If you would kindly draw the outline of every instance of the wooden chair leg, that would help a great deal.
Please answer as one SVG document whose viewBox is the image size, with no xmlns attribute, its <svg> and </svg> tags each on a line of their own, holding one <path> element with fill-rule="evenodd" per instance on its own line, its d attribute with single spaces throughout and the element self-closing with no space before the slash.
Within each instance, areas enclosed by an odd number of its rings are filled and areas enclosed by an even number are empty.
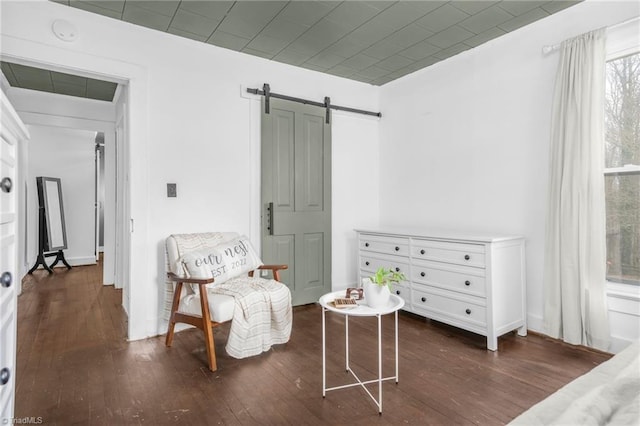
<svg viewBox="0 0 640 426">
<path fill-rule="evenodd" d="M 212 324 L 208 302 L 208 299 L 205 285 L 199 285 L 200 294 L 201 308 L 203 325 L 203 329 L 209 364 L 209 369 L 214 373 L 217 369 L 214 337 Z"/>
<path fill-rule="evenodd" d="M 168 329 L 165 343 L 167 347 L 171 347 L 174 334 L 174 330 L 176 322 L 175 319 L 175 315 L 178 309 L 179 305 L 183 282 L 178 282 L 174 291 L 173 304 L 172 302 L 171 314 L 169 320 Z"/>
</svg>

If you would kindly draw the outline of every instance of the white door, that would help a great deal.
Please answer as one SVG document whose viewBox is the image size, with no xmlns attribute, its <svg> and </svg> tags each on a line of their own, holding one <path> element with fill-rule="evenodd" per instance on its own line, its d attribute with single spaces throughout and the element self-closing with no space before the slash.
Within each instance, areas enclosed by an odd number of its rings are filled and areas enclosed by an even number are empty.
<svg viewBox="0 0 640 426">
<path fill-rule="evenodd" d="M 100 190 L 101 186 L 100 177 L 101 157 L 100 150 L 98 145 L 96 145 L 95 150 L 95 217 L 95 257 L 96 261 L 99 261 L 100 237 L 101 222 L 100 219 Z"/>
<path fill-rule="evenodd" d="M 20 278 L 17 274 L 17 254 L 19 221 L 17 195 L 18 191 L 17 183 L 18 175 L 18 147 L 20 143 L 28 138 L 28 132 L 4 93 L 0 91 L 1 116 L 0 135 L 0 267 L 0 418 L 7 420 L 14 417 L 15 394 L 16 350 L 17 283 Z"/>
<path fill-rule="evenodd" d="M 116 257 L 115 288 L 124 288 L 123 301 L 124 308 L 128 312 L 129 256 L 129 242 L 132 224 L 130 218 L 128 198 L 129 181 L 128 156 L 123 153 L 127 150 L 126 130 L 126 103 L 123 107 L 123 114 L 116 124 L 116 164 L 117 170 L 116 195 Z"/>
</svg>

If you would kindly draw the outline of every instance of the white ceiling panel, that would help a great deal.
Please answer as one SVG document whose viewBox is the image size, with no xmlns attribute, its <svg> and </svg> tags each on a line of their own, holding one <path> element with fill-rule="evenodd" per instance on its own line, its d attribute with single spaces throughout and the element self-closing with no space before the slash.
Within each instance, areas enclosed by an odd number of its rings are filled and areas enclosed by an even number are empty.
<svg viewBox="0 0 640 426">
<path fill-rule="evenodd" d="M 125 6 L 122 18 L 124 21 L 162 31 L 165 31 L 169 28 L 172 18 L 168 16 L 153 12 L 147 9 L 138 7 L 138 5 L 128 2 Z"/>
<path fill-rule="evenodd" d="M 521 1 L 503 2 L 498 6 L 511 14 L 515 16 L 521 15 L 543 5 L 549 2 L 545 1 L 529 1 L 523 0 Z"/>
<path fill-rule="evenodd" d="M 226 15 L 235 2 L 232 1 L 179 1 L 179 8 L 202 16 L 207 18 L 221 21 Z"/>
<path fill-rule="evenodd" d="M 238 51 L 242 51 L 245 47 L 251 40 L 251 38 L 242 37 L 237 35 L 224 32 L 220 30 L 216 30 L 212 36 L 207 40 L 207 43 L 212 44 L 229 49 Z"/>
<path fill-rule="evenodd" d="M 166 16 L 171 17 L 175 14 L 180 3 L 180 0 L 147 0 L 149 1 L 140 2 L 136 4 L 138 7 Z"/>
<path fill-rule="evenodd" d="M 383 84 L 461 53 L 583 1 L 547 0 L 471 0 L 331 1 L 217 1 L 195 0 L 50 0 L 61 4 L 193 40 L 293 65 L 374 84 Z M 24 77 L 12 75 L 14 81 Z M 46 82 L 39 85 L 46 87 Z"/>
<path fill-rule="evenodd" d="M 364 3 L 356 1 L 345 1 L 325 16 L 325 19 L 348 28 L 353 28 L 361 25 L 368 21 L 380 13 L 380 11 Z"/>
<path fill-rule="evenodd" d="M 428 38 L 427 41 L 432 44 L 443 49 L 448 48 L 458 43 L 470 38 L 474 36 L 475 34 L 461 27 L 457 26 L 452 26 Z"/>
<path fill-rule="evenodd" d="M 492 6 L 483 10 L 459 23 L 460 26 L 476 34 L 481 33 L 497 26 L 513 18 L 514 16 L 498 6 Z"/>
<path fill-rule="evenodd" d="M 470 15 L 448 4 L 446 4 L 433 11 L 416 21 L 417 24 L 433 32 L 438 32 L 446 29 L 468 18 Z"/>
<path fill-rule="evenodd" d="M 207 39 L 215 30 L 221 21 L 219 20 L 214 20 L 204 16 L 196 14 L 192 12 L 184 10 L 178 10 L 173 17 L 171 24 L 171 28 L 175 28 L 180 30 L 185 31 L 202 36 L 206 36 Z"/>
<path fill-rule="evenodd" d="M 531 23 L 548 16 L 548 12 L 541 8 L 535 8 L 504 23 L 499 25 L 498 27 L 506 32 L 510 32 L 515 30 L 521 27 Z"/>
</svg>

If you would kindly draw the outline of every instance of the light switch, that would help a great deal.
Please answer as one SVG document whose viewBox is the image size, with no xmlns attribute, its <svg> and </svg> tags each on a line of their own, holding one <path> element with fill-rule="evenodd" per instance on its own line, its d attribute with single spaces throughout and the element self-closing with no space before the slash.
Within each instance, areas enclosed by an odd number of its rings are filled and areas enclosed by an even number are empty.
<svg viewBox="0 0 640 426">
<path fill-rule="evenodd" d="M 175 183 L 167 183 L 167 197 L 177 197 L 177 184 Z"/>
</svg>

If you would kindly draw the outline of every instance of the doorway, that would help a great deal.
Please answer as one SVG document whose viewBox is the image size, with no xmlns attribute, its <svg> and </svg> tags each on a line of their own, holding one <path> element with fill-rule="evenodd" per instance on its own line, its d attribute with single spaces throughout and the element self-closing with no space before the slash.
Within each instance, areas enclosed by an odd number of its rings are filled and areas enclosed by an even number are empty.
<svg viewBox="0 0 640 426">
<path fill-rule="evenodd" d="M 99 230 L 103 228 L 103 285 L 114 284 L 128 292 L 129 272 L 128 268 L 129 242 L 128 212 L 129 206 L 127 195 L 128 173 L 125 167 L 129 150 L 124 148 L 128 137 L 125 117 L 129 91 L 126 82 L 115 82 L 118 87 L 111 101 L 87 99 L 79 96 L 64 95 L 3 84 L 4 89 L 15 104 L 17 111 L 36 136 L 30 145 L 31 153 L 25 149 L 20 154 L 20 162 L 26 166 L 19 186 L 24 188 L 31 202 L 36 193 L 34 188 L 35 176 L 57 176 L 66 175 L 62 181 L 64 198 L 69 202 L 65 212 L 69 224 L 83 228 L 75 244 L 70 244 L 65 252 L 66 257 L 75 265 L 95 264 L 99 253 Z M 23 207 L 27 225 L 19 239 L 25 242 L 25 252 L 20 254 L 19 264 L 23 275 L 33 262 L 34 242 L 38 234 L 37 221 L 33 219 L 38 205 L 28 201 Z M 106 207 L 102 221 L 99 216 L 97 193 L 104 185 L 105 199 L 102 205 Z M 20 61 L 22 66 L 34 69 L 42 65 Z M 120 149 L 116 150 L 116 125 L 118 125 Z M 39 157 L 37 162 L 30 165 L 30 157 Z M 105 173 L 101 180 L 99 171 L 102 167 Z M 43 150 L 41 155 L 31 155 L 39 150 Z M 115 190 L 119 174 L 120 187 Z M 59 75 L 64 71 L 60 68 L 55 68 Z M 46 68 L 38 68 L 44 73 L 49 72 Z M 122 256 L 121 260 L 116 259 L 116 253 Z M 116 251 L 116 243 L 122 250 Z M 85 73 L 84 78 L 92 78 Z"/>
<path fill-rule="evenodd" d="M 3 38 L 4 43 L 0 59 L 6 61 L 46 68 L 52 70 L 117 82 L 126 89 L 126 96 L 122 97 L 128 105 L 126 110 L 127 124 L 125 134 L 127 138 L 126 150 L 120 154 L 128 161 L 125 182 L 128 191 L 123 200 L 127 204 L 125 225 L 127 230 L 126 247 L 136 247 L 136 250 L 128 250 L 128 270 L 125 274 L 123 286 L 123 296 L 129 300 L 128 319 L 128 339 L 134 340 L 157 334 L 156 307 L 147 303 L 149 292 L 156 288 L 156 283 L 149 279 L 151 273 L 149 267 L 153 253 L 149 252 L 148 227 L 149 206 L 146 200 L 149 184 L 147 155 L 149 151 L 148 100 L 148 70 L 140 65 L 115 59 L 97 54 L 51 45 L 44 45 L 19 38 Z M 129 286 L 130 282 L 139 283 L 135 286 Z"/>
<path fill-rule="evenodd" d="M 74 266 L 96 264 L 95 222 L 94 224 L 96 187 L 92 179 L 96 173 L 95 150 L 94 145 L 97 131 L 35 124 L 33 120 L 27 124 L 31 137 L 26 154 L 26 185 L 29 196 L 27 200 L 27 233 L 29 237 L 27 241 L 27 266 L 36 265 L 35 255 L 39 252 L 39 211 L 36 193 L 36 178 L 41 176 L 59 179 L 62 193 L 64 221 L 66 232 L 64 255 L 67 261 Z M 114 224 L 110 222 L 108 228 L 114 228 Z M 114 186 L 107 182 L 108 186 Z"/>
</svg>

